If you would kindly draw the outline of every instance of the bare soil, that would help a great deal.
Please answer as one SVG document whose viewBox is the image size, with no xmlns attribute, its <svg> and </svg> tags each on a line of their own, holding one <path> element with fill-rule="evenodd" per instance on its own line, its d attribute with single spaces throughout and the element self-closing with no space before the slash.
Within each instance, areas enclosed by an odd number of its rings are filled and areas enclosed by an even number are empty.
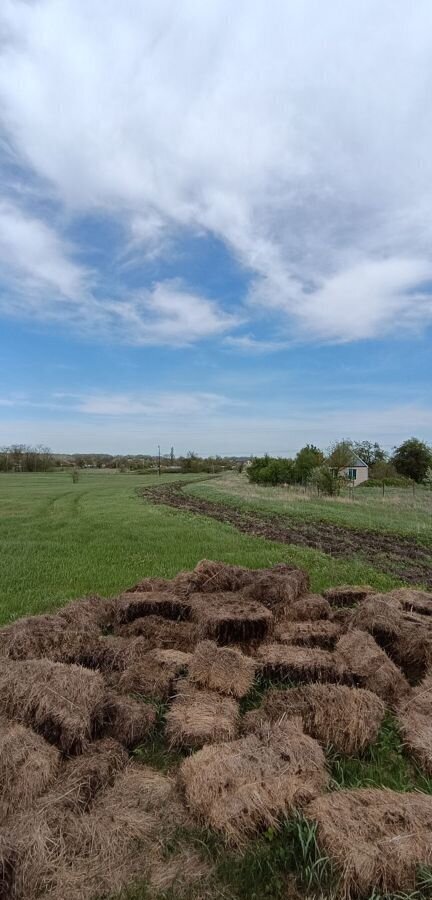
<svg viewBox="0 0 432 900">
<path fill-rule="evenodd" d="M 367 531 L 321 522 L 307 522 L 280 516 L 236 509 L 220 502 L 210 501 L 188 495 L 183 492 L 184 482 L 147 488 L 142 493 L 143 498 L 151 502 L 203 515 L 233 526 L 240 531 L 278 542 L 313 548 L 336 558 L 352 558 L 356 556 L 365 560 L 380 570 L 401 579 L 407 583 L 420 584 L 432 589 L 432 552 L 412 538 L 375 531 Z"/>
</svg>

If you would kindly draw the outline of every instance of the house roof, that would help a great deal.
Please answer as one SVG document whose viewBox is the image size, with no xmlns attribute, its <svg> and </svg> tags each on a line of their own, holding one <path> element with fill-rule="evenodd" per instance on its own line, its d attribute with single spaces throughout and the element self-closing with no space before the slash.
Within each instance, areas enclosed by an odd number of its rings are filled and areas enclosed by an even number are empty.
<svg viewBox="0 0 432 900">
<path fill-rule="evenodd" d="M 361 468 L 359 467 L 364 467 L 368 468 L 368 464 L 363 461 L 357 454 L 353 454 L 351 464 L 350 462 L 350 467 Z"/>
</svg>

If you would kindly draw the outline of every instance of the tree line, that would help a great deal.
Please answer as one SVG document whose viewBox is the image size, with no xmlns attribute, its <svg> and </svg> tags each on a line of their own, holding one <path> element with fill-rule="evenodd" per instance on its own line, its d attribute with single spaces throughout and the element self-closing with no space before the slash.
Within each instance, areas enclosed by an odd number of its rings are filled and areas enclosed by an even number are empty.
<svg viewBox="0 0 432 900">
<path fill-rule="evenodd" d="M 369 467 L 370 485 L 378 482 L 390 485 L 401 486 L 414 482 L 427 484 L 432 487 L 432 448 L 417 438 L 410 438 L 397 447 L 389 454 L 377 443 L 366 441 L 358 442 L 347 440 L 336 442 L 325 452 L 312 444 L 308 444 L 300 450 L 294 458 L 272 457 L 268 455 L 254 458 L 248 468 L 248 477 L 251 482 L 264 485 L 293 484 L 313 484 L 322 492 L 331 495 L 339 493 L 342 487 L 350 483 L 349 471 L 354 465 L 357 456 Z"/>
</svg>

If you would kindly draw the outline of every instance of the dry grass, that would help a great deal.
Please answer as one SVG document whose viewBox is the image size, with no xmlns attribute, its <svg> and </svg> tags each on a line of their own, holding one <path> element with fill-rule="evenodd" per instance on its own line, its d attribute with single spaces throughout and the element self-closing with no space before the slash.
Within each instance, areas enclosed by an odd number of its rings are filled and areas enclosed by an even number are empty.
<svg viewBox="0 0 432 900">
<path fill-rule="evenodd" d="M 283 644 L 291 644 L 299 646 L 316 647 L 326 650 L 333 650 L 338 639 L 342 634 L 344 630 L 342 625 L 324 620 L 315 621 L 285 622 L 281 623 L 276 627 L 275 634 L 277 641 Z"/>
<path fill-rule="evenodd" d="M 432 616 L 432 593 L 408 588 L 402 588 L 391 591 L 389 595 L 401 604 L 404 610 L 421 614 L 423 615 Z"/>
<path fill-rule="evenodd" d="M 126 668 L 119 679 L 119 687 L 120 691 L 138 693 L 159 700 L 165 700 L 172 693 L 176 678 L 187 669 L 191 656 L 180 651 L 155 649 L 144 654 L 139 661 Z"/>
<path fill-rule="evenodd" d="M 245 599 L 241 593 L 195 593 L 190 598 L 192 620 L 197 623 L 201 630 L 202 635 L 223 644 L 261 640 L 268 636 L 273 626 L 273 617 L 270 611 L 260 603 Z"/>
<path fill-rule="evenodd" d="M 178 692 L 166 716 L 166 737 L 172 746 L 181 746 L 195 749 L 201 747 L 205 744 L 232 740 L 237 736 L 239 724 L 239 707 L 236 701 L 212 691 L 199 690 L 189 679 L 182 679 L 178 684 Z"/>
<path fill-rule="evenodd" d="M 121 626 L 132 622 L 136 619 L 148 616 L 158 616 L 175 621 L 186 620 L 190 618 L 190 607 L 187 600 L 168 592 L 152 592 L 134 593 L 128 592 L 120 597 L 116 607 L 116 622 Z"/>
<path fill-rule="evenodd" d="M 71 662 L 77 660 L 97 632 L 92 626 L 88 629 L 80 628 L 73 629 L 61 615 L 42 615 L 20 619 L 0 629 L 0 656 L 16 660 L 45 658 L 60 662 Z"/>
<path fill-rule="evenodd" d="M 101 674 L 73 665 L 66 665 L 45 660 L 12 661 L 4 659 L 0 671 L 0 705 L 6 714 L 24 724 L 31 726 L 66 753 L 79 753 L 86 747 L 102 718 L 105 699 L 105 686 Z"/>
<path fill-rule="evenodd" d="M 369 896 L 372 891 L 382 894 L 398 891 L 409 891 L 415 889 L 417 867 L 430 865 L 432 861 L 432 796 L 419 793 L 400 793 L 388 790 L 359 789 L 347 791 L 338 791 L 317 798 L 307 808 L 304 814 L 318 824 L 318 840 L 320 847 L 334 862 L 340 871 L 343 890 L 347 896 Z"/>
<path fill-rule="evenodd" d="M 189 665 L 189 679 L 199 687 L 240 698 L 248 693 L 253 683 L 256 665 L 253 659 L 245 655 L 236 649 L 227 647 L 219 647 L 213 641 L 201 641 L 196 648 Z"/>
<path fill-rule="evenodd" d="M 97 596 L 92 596 L 79 600 L 75 600 L 68 604 L 59 611 L 59 615 L 66 621 L 68 625 L 76 629 L 97 629 L 106 628 L 112 626 L 114 622 L 116 606 L 116 600 L 104 598 Z"/>
<path fill-rule="evenodd" d="M 309 591 L 309 577 L 303 570 L 295 569 L 287 565 L 282 564 L 271 569 L 258 572 L 254 580 L 244 589 L 243 593 L 246 598 L 260 602 L 277 616 L 283 616 L 296 600 Z"/>
<path fill-rule="evenodd" d="M 105 722 L 104 733 L 119 742 L 127 748 L 132 749 L 143 743 L 155 726 L 156 714 L 154 707 L 135 698 L 126 696 L 110 690 L 107 695 L 107 700 L 105 710 Z"/>
<path fill-rule="evenodd" d="M 409 685 L 401 671 L 378 645 L 372 636 L 365 632 L 356 629 L 348 632 L 340 638 L 336 646 L 335 655 L 340 658 L 342 664 L 344 664 L 358 686 L 366 688 L 375 693 L 391 706 L 395 706 L 399 701 L 409 690 Z"/>
<path fill-rule="evenodd" d="M 140 636 L 146 639 L 148 650 L 158 648 L 175 649 L 187 652 L 193 651 L 200 638 L 199 628 L 195 623 L 181 621 L 175 622 L 157 616 L 150 615 L 136 619 L 132 622 L 115 628 L 115 634 L 128 638 Z"/>
<path fill-rule="evenodd" d="M 10 814 L 31 806 L 35 799 L 46 790 L 56 777 L 60 763 L 60 753 L 40 736 L 28 728 L 15 722 L 0 720 L 0 817 L 3 825 Z"/>
<path fill-rule="evenodd" d="M 330 618 L 331 612 L 330 602 L 320 595 L 308 594 L 294 602 L 288 608 L 284 617 L 285 621 L 312 621 L 326 619 Z"/>
<path fill-rule="evenodd" d="M 255 572 L 249 569 L 216 561 L 201 560 L 192 572 L 181 572 L 172 581 L 172 590 L 182 596 L 188 596 L 194 593 L 214 593 L 238 591 L 250 584 L 256 576 Z"/>
<path fill-rule="evenodd" d="M 331 588 L 323 591 L 323 595 L 329 602 L 333 606 L 339 607 L 348 606 L 353 606 L 365 599 L 367 595 L 376 593 L 370 585 L 342 585 L 340 586 Z"/>
<path fill-rule="evenodd" d="M 105 738 L 93 742 L 82 755 L 65 760 L 59 774 L 58 781 L 41 801 L 40 808 L 53 804 L 82 813 L 88 810 L 98 794 L 104 789 L 113 784 L 117 775 L 128 764 L 128 754 L 118 741 L 109 738 Z"/>
<path fill-rule="evenodd" d="M 367 596 L 363 601 L 362 600 L 354 611 L 352 621 L 353 627 L 367 631 L 375 637 L 379 643 L 399 636 L 401 632 L 402 620 L 402 606 L 397 600 L 385 594 L 375 594 Z"/>
<path fill-rule="evenodd" d="M 306 733 L 343 754 L 348 755 L 359 753 L 367 746 L 376 740 L 385 712 L 385 705 L 376 695 L 366 690 L 353 688 L 342 685 L 320 684 L 310 684 L 287 690 L 270 689 L 264 696 L 261 707 L 246 714 L 243 721 L 246 730 L 255 730 L 264 721 L 274 722 L 282 719 L 300 716 Z"/>
<path fill-rule="evenodd" d="M 199 822 L 223 833 L 227 839 L 238 842 L 264 827 L 277 826 L 280 818 L 303 805 L 327 785 L 324 755 L 318 743 L 304 734 L 299 721 L 291 720 L 261 731 L 259 735 L 251 734 L 230 743 L 207 746 L 183 762 L 179 774 L 188 806 Z"/>
<path fill-rule="evenodd" d="M 402 701 L 397 710 L 399 726 L 404 742 L 412 755 L 426 774 L 432 777 L 432 675 L 428 675 L 412 692 L 410 696 Z"/>
<path fill-rule="evenodd" d="M 321 681 L 328 682 L 339 682 L 345 677 L 345 670 L 342 661 L 334 654 L 321 649 L 277 644 L 263 644 L 257 651 L 256 657 L 259 668 L 265 677 L 273 677 L 291 680 L 297 682 Z"/>
</svg>

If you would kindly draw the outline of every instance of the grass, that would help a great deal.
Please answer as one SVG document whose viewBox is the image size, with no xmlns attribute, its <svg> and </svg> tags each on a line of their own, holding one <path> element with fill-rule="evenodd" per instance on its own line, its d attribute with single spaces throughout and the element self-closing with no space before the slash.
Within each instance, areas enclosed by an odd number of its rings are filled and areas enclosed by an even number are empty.
<svg viewBox="0 0 432 900">
<path fill-rule="evenodd" d="M 380 486 L 374 489 L 359 487 L 352 492 L 352 498 L 348 491 L 336 498 L 319 497 L 303 488 L 272 487 L 250 484 L 246 474 L 229 473 L 215 480 L 188 486 L 186 492 L 204 499 L 221 501 L 237 507 L 288 516 L 305 521 L 322 521 L 365 530 L 375 530 L 415 537 L 425 543 L 432 544 L 432 491 L 417 485 L 414 495 L 411 488 L 387 488 L 383 498 Z"/>
<path fill-rule="evenodd" d="M 82 473 L 78 484 L 73 484 L 69 473 L 0 475 L 0 548 L 2 563 L 0 574 L 0 623 L 20 616 L 54 609 L 68 599 L 97 593 L 111 597 L 145 576 L 171 576 L 181 569 L 190 569 L 202 558 L 212 558 L 253 567 L 264 566 L 283 561 L 306 568 L 311 575 L 312 589 L 318 591 L 333 584 L 366 582 L 383 591 L 401 583 L 359 561 L 336 560 L 317 551 L 279 544 L 240 533 L 234 528 L 203 517 L 144 502 L 137 492 L 148 484 L 159 483 L 156 476 L 138 476 L 107 472 Z M 162 476 L 160 482 L 178 480 L 179 476 Z"/>
</svg>

